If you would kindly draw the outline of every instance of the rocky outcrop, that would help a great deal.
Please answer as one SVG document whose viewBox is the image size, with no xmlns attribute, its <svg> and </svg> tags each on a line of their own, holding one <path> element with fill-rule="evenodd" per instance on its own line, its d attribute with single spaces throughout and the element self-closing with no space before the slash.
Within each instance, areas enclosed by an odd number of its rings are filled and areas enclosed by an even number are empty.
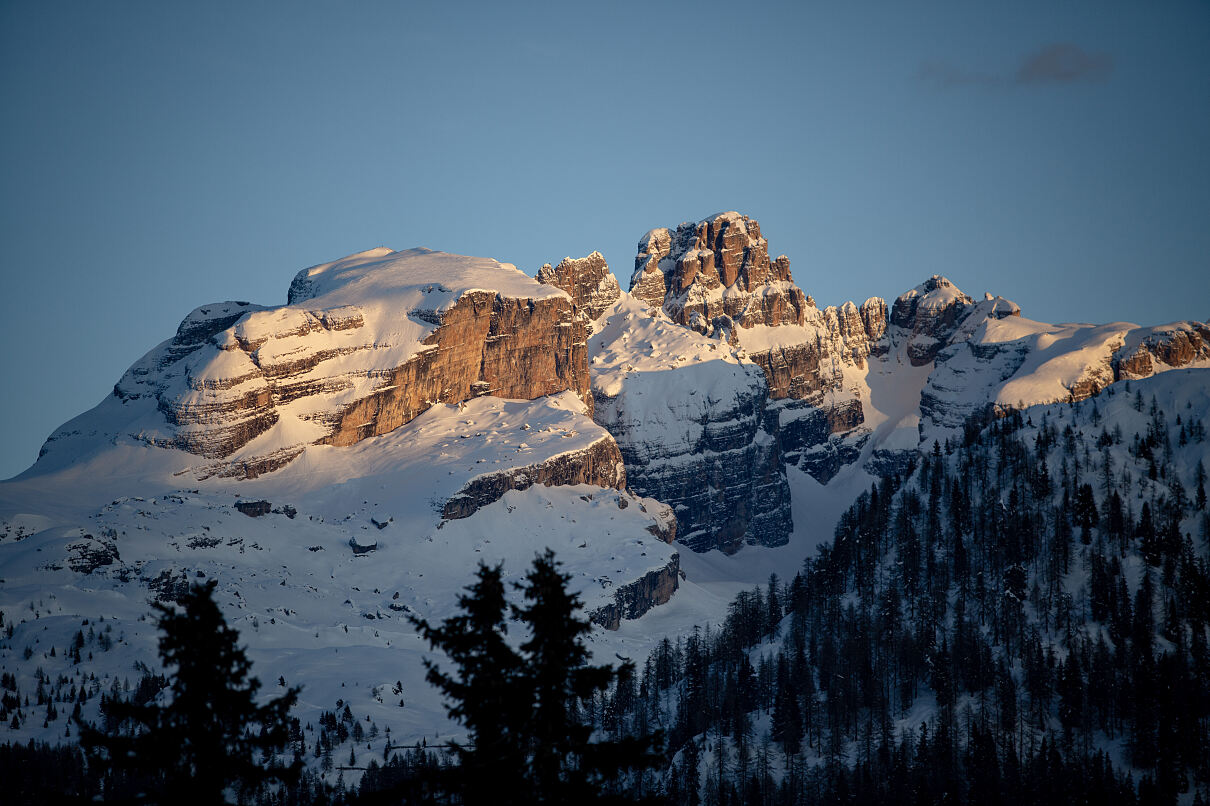
<svg viewBox="0 0 1210 806">
<path fill-rule="evenodd" d="M 846 370 L 864 370 L 868 360 L 886 355 L 892 347 L 886 302 L 873 296 L 859 307 L 851 302 L 820 310 L 813 299 L 794 284 L 786 257 L 769 260 L 768 244 L 755 220 L 731 211 L 671 230 L 653 229 L 640 240 L 630 293 L 653 306 L 660 307 L 672 320 L 703 334 L 745 348 L 748 358 L 764 370 L 771 401 L 797 401 L 778 407 L 782 423 L 786 422 L 785 412 L 794 409 L 789 418 L 794 424 L 779 435 L 779 447 L 792 462 L 806 457 L 817 447 L 823 449 L 863 423 L 862 400 L 845 378 Z M 829 479 L 838 463 L 830 460 L 802 466 L 822 481 Z M 829 455 L 852 456 L 851 444 L 841 450 L 831 449 Z M 916 317 L 914 308 L 904 316 Z"/>
<path fill-rule="evenodd" d="M 935 274 L 922 284 L 899 296 L 891 307 L 890 323 L 906 332 L 907 354 L 913 366 L 922 366 L 932 362 L 940 351 L 946 346 L 975 302 L 944 277 Z"/>
<path fill-rule="evenodd" d="M 662 568 L 650 571 L 644 576 L 619 588 L 616 592 L 612 603 L 596 609 L 589 614 L 589 621 L 610 630 L 617 630 L 622 620 L 638 619 L 653 607 L 666 603 L 678 588 L 680 578 L 679 555 L 673 554 L 668 564 Z"/>
<path fill-rule="evenodd" d="M 605 488 L 624 489 L 626 485 L 626 476 L 622 457 L 614 440 L 606 436 L 585 449 L 553 456 L 537 464 L 479 476 L 473 479 L 446 502 L 442 508 L 442 518 L 455 519 L 468 517 L 479 509 L 500 499 L 508 490 L 523 490 L 535 484 L 548 486 L 561 485 L 589 484 Z"/>
<path fill-rule="evenodd" d="M 628 296 L 603 315 L 600 332 L 593 335 L 589 345 L 596 402 L 594 419 L 612 434 L 621 450 L 630 489 L 672 505 L 676 515 L 678 542 L 698 552 L 717 548 L 731 554 L 745 544 L 784 545 L 792 528 L 788 489 L 777 436 L 777 419 L 767 413 L 768 388 L 759 368 L 739 358 L 734 349 L 655 316 L 638 301 Z"/>
<path fill-rule="evenodd" d="M 566 256 L 555 268 L 545 263 L 535 276 L 538 282 L 557 286 L 569 294 L 578 311 L 590 322 L 588 326 L 591 333 L 591 323 L 619 299 L 621 291 L 603 256 L 595 251 L 585 258 L 575 259 Z"/>
<path fill-rule="evenodd" d="M 1195 363 L 1210 360 L 1210 324 L 1196 322 L 1177 322 L 1169 325 L 1143 329 L 1131 334 L 1114 356 L 1113 364 L 1115 380 L 1131 379 L 1147 377 L 1162 369 L 1185 367 Z"/>
<path fill-rule="evenodd" d="M 272 504 L 268 501 L 261 500 L 257 501 L 238 501 L 233 505 L 236 510 L 250 517 L 258 517 L 269 514 L 272 509 Z"/>
<path fill-rule="evenodd" d="M 651 230 L 640 240 L 629 291 L 648 305 L 661 308 L 675 321 L 708 335 L 731 325 L 743 328 L 761 325 L 802 324 L 807 301 L 802 291 L 792 283 L 788 259 L 784 255 L 770 261 L 767 240 L 761 236 L 759 222 L 735 212 L 726 212 L 694 223 L 683 223 L 673 231 L 666 228 Z"/>
<path fill-rule="evenodd" d="M 506 264 L 419 249 L 398 253 L 382 248 L 302 271 L 291 284 L 287 306 L 271 309 L 236 301 L 201 307 L 185 318 L 174 337 L 131 368 L 114 389 L 119 400 L 154 399 L 166 426 L 138 432 L 144 441 L 221 459 L 249 478 L 269 472 L 292 460 L 306 444 L 347 445 L 394 430 L 437 403 L 455 403 L 486 394 L 524 400 L 572 389 L 591 407 L 585 345 L 586 327 L 568 295 L 554 287 L 539 284 Z M 223 476 L 231 470 L 211 469 Z"/>
<path fill-rule="evenodd" d="M 572 388 L 589 401 L 585 346 L 587 331 L 564 298 L 555 297 L 544 300 L 507 298 L 489 291 L 469 291 L 448 310 L 441 313 L 439 327 L 424 340 L 420 353 L 389 373 L 384 386 L 335 414 L 332 432 L 318 441 L 340 447 L 395 430 L 438 402 L 453 403 L 484 395 L 515 399 L 532 399 Z"/>
<path fill-rule="evenodd" d="M 83 535 L 81 539 L 66 545 L 67 555 L 66 561 L 72 572 L 88 575 L 103 567 L 110 566 L 121 560 L 117 544 L 117 534 L 113 532 L 105 532 L 99 538 L 89 534 Z"/>
</svg>

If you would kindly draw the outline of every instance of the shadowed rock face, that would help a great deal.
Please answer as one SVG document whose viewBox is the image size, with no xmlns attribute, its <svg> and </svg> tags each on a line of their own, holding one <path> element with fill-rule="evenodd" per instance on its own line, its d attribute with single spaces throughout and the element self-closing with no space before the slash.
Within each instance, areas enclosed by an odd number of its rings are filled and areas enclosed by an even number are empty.
<svg viewBox="0 0 1210 806">
<path fill-rule="evenodd" d="M 713 409 L 699 424 L 701 432 L 695 441 L 683 443 L 671 440 L 660 443 L 636 440 L 626 432 L 623 418 L 614 416 L 618 400 L 601 398 L 601 423 L 615 435 L 626 463 L 630 487 L 635 493 L 666 502 L 673 507 L 677 517 L 678 542 L 697 552 L 719 549 L 730 555 L 746 544 L 770 546 L 784 545 L 792 530 L 789 490 L 776 439 L 765 430 L 763 389 L 756 385 L 750 393 Z"/>
<path fill-rule="evenodd" d="M 731 347 L 679 326 L 634 299 L 626 298 L 604 313 L 590 342 L 596 422 L 608 430 L 619 444 L 631 490 L 670 504 L 676 513 L 678 542 L 695 551 L 721 550 L 731 554 L 746 544 L 773 546 L 785 544 L 792 529 L 789 488 L 779 450 L 777 419 L 766 410 L 768 390 L 760 369 L 739 358 Z"/>
<path fill-rule="evenodd" d="M 626 488 L 626 476 L 622 457 L 614 440 L 606 435 L 587 449 L 571 453 L 560 454 L 535 465 L 480 476 L 474 479 L 448 500 L 442 508 L 442 518 L 455 519 L 468 517 L 481 508 L 500 499 L 508 490 L 523 490 L 535 484 L 548 486 L 586 484 L 622 490 Z"/>
<path fill-rule="evenodd" d="M 948 279 L 934 274 L 929 280 L 897 298 L 891 310 L 890 323 L 904 330 L 907 336 L 907 353 L 913 366 L 923 366 L 933 361 L 937 355 L 948 343 L 974 303 L 973 299 L 960 291 Z"/>
<path fill-rule="evenodd" d="M 620 298 L 620 289 L 603 256 L 595 251 L 585 258 L 575 259 L 566 256 L 555 268 L 546 263 L 538 272 L 536 278 L 538 282 L 559 287 L 570 295 L 577 309 L 589 322 L 589 329 L 591 333 L 591 323 Z"/>
<path fill-rule="evenodd" d="M 618 589 L 613 603 L 597 609 L 589 614 L 590 621 L 610 630 L 617 630 L 623 619 L 637 619 L 653 607 L 666 603 L 679 586 L 680 573 L 679 566 L 679 555 L 674 554 L 668 564 L 662 569 L 651 571 L 641 578 Z"/>
</svg>

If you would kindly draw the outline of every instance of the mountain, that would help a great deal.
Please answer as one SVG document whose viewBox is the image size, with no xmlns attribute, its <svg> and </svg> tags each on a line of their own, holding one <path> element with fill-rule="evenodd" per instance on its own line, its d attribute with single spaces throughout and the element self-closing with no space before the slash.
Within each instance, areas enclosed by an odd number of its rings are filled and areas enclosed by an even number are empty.
<svg viewBox="0 0 1210 806">
<path fill-rule="evenodd" d="M 250 478 L 287 464 L 308 444 L 348 445 L 395 430 L 437 403 L 460 401 L 487 394 L 524 400 L 572 389 L 590 407 L 582 320 L 574 316 L 568 298 L 505 264 L 418 249 L 398 253 L 379 248 L 301 271 L 290 284 L 287 305 L 271 309 L 235 301 L 198 307 L 185 318 L 172 339 L 159 345 L 128 370 L 105 405 L 52 436 L 42 454 L 53 451 L 58 441 L 109 416 L 102 428 L 117 428 L 149 444 L 172 447 L 213 460 L 211 472 Z"/>
<path fill-rule="evenodd" d="M 632 295 L 623 296 L 601 255 L 595 253 L 581 260 L 564 259 L 553 273 L 544 265 L 537 278 L 565 289 L 583 316 L 590 317 L 588 350 L 595 418 L 618 441 L 631 489 L 666 502 L 676 510 L 679 542 L 697 552 L 717 548 L 731 554 L 744 545 L 784 546 L 792 529 L 788 485 L 767 411 L 768 388 L 760 368 L 742 359 L 734 349 L 669 321 Z"/>
<path fill-rule="evenodd" d="M 554 547 L 595 623 L 612 628 L 669 599 L 680 584 L 675 518 L 667 504 L 627 492 L 625 468 L 615 440 L 593 421 L 582 319 L 566 294 L 501 263 L 422 250 L 374 250 L 298 273 L 281 308 L 232 303 L 203 306 L 187 315 L 175 335 L 134 364 L 103 403 L 53 433 L 33 468 L 0 486 L 0 603 L 8 633 L 0 642 L 0 666 L 16 671 L 21 692 L 34 691 L 39 670 L 57 668 L 78 630 L 108 636 L 86 645 L 93 658 L 60 670 L 89 693 L 83 715 L 96 719 L 99 693 L 137 673 L 131 663 L 156 664 L 148 598 L 170 602 L 193 580 L 218 579 L 222 605 L 252 651 L 261 678 L 304 685 L 303 717 L 356 700 L 400 738 L 443 730 L 447 720 L 423 679 L 423 646 L 407 618 L 412 613 L 442 619 L 478 562 L 505 563 L 507 580 L 518 581 L 536 552 Z M 14 736 L 61 737 L 65 726 L 23 715 L 5 719 Z M 381 693 L 401 681 L 407 708 Z"/>
<path fill-rule="evenodd" d="M 1187 409 L 1185 425 L 1209 415 L 1195 391 L 1210 388 L 1210 326 L 1192 321 L 1156 327 L 1035 323 L 1003 297 L 975 299 L 937 275 L 896 298 L 821 308 L 793 281 L 787 257 L 772 258 L 757 222 L 737 212 L 644 234 L 626 293 L 599 252 L 541 267 L 534 279 L 506 263 L 421 249 L 375 249 L 299 271 L 279 307 L 232 301 L 201 306 L 124 374 L 104 401 L 52 433 L 33 467 L 0 485 L 0 667 L 12 687 L 0 715 L 0 739 L 69 741 L 74 732 L 55 712 L 70 694 L 86 719 L 100 719 L 100 695 L 153 686 L 156 658 L 149 600 L 173 601 L 192 580 L 217 579 L 220 604 L 246 643 L 260 679 L 305 687 L 297 712 L 304 724 L 347 706 L 366 724 L 392 728 L 389 741 L 434 740 L 454 730 L 424 678 L 425 646 L 408 617 L 445 618 L 479 562 L 504 563 L 506 581 L 517 582 L 537 551 L 553 547 L 593 623 L 596 656 L 643 659 L 698 625 L 723 622 L 746 587 L 776 572 L 787 578 L 832 537 L 838 518 L 880 477 L 902 486 L 921 472 L 922 456 L 948 455 L 978 428 L 1044 409 L 1050 419 L 1070 418 L 1071 406 L 1144 379 Z"/>
<path fill-rule="evenodd" d="M 989 295 L 977 302 L 945 278 L 936 275 L 896 298 L 890 308 L 879 297 L 822 309 L 794 283 L 785 255 L 770 261 L 768 243 L 756 221 L 732 211 L 670 229 L 653 229 L 640 240 L 629 292 L 684 326 L 743 349 L 745 356 L 765 371 L 784 459 L 825 484 L 847 464 L 859 463 L 876 473 L 904 462 L 922 444 L 954 436 L 967 416 L 989 404 L 1000 411 L 1052 402 L 1081 400 L 1114 382 L 1187 366 L 1206 366 L 1210 358 L 1210 326 L 1188 321 L 1148 329 L 1125 323 L 1102 325 L 1050 325 L 1025 319 L 1016 303 Z"/>
</svg>

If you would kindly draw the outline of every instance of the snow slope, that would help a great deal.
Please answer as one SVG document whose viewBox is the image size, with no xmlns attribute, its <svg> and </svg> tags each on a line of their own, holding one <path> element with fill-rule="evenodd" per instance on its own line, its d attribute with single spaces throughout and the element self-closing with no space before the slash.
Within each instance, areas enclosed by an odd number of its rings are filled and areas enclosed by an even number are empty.
<svg viewBox="0 0 1210 806">
<path fill-rule="evenodd" d="M 596 320 L 588 345 L 595 418 L 615 437 L 624 458 L 631 487 L 675 507 L 678 523 L 678 541 L 698 552 L 718 547 L 731 554 L 744 545 L 781 545 L 791 529 L 789 492 L 776 438 L 775 422 L 765 416 L 768 388 L 762 371 L 725 342 L 708 338 L 673 322 L 661 311 L 626 293 Z"/>
<path fill-rule="evenodd" d="M 77 465 L 37 465 L 19 479 L 0 484 L 0 610 L 16 629 L 11 639 L 0 639 L 0 666 L 17 673 L 25 690 L 33 690 L 35 669 L 74 677 L 95 672 L 99 689 L 108 691 L 114 679 L 138 678 L 135 663 L 157 668 L 154 630 L 147 618 L 151 598 L 167 599 L 191 580 L 218 579 L 222 607 L 247 644 L 262 682 L 284 680 L 305 687 L 297 716 L 306 722 L 342 700 L 379 725 L 392 727 L 395 742 L 448 731 L 440 701 L 423 680 L 422 657 L 428 653 L 407 618 L 413 614 L 436 620 L 453 613 L 457 592 L 470 581 L 477 562 L 504 563 L 508 582 L 519 581 L 536 552 L 553 547 L 590 612 L 608 606 L 629 583 L 676 568 L 677 550 L 662 539 L 674 520 L 666 505 L 616 489 L 587 484 L 514 488 L 462 518 L 442 518 L 444 503 L 487 477 L 517 474 L 612 442 L 574 392 L 531 401 L 508 401 L 484 396 L 460 406 L 439 405 L 394 432 L 347 447 L 310 446 L 288 467 L 252 480 L 178 473 L 199 458 L 177 450 L 150 448 L 133 440 L 95 450 Z M 93 659 L 78 666 L 67 661 L 65 649 L 75 631 L 102 624 L 113 630 L 114 649 L 106 652 L 90 644 Z M 62 735 L 63 724 L 30 719 L 9 738 L 53 740 Z M 244 513 L 260 502 L 271 511 L 255 518 Z M 404 694 L 384 695 L 402 681 Z"/>
</svg>

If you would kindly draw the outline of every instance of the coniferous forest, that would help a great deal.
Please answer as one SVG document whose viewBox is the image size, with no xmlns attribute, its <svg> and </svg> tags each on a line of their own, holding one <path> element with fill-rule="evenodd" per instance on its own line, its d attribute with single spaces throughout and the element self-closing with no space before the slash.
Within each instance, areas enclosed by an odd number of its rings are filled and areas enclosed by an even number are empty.
<svg viewBox="0 0 1210 806">
<path fill-rule="evenodd" d="M 855 502 L 837 525 L 834 540 L 805 562 L 799 574 L 736 598 L 724 623 L 663 646 L 648 660 L 636 686 L 602 707 L 601 725 L 643 734 L 655 728 L 668 729 L 669 761 L 664 781 L 669 800 L 678 803 L 1147 803 L 1204 802 L 1210 779 L 1210 655 L 1207 651 L 1210 581 L 1207 557 L 1184 527 L 1195 523 L 1204 548 L 1208 529 L 1204 465 L 1183 460 L 1203 453 L 1204 423 L 1136 395 L 1127 401 L 1110 394 L 1072 407 L 972 419 L 958 444 L 938 445 L 905 476 L 883 478 Z M 1126 405 L 1132 412 L 1107 427 L 1099 407 Z"/>
<path fill-rule="evenodd" d="M 498 569 L 483 566 L 459 600 L 461 615 L 436 626 L 418 619 L 418 630 L 446 659 L 430 665 L 429 676 L 468 739 L 450 747 L 396 747 L 344 707 L 305 727 L 287 714 L 294 690 L 256 707 L 247 663 L 223 625 L 161 613 L 164 659 L 174 678 L 148 673 L 128 691 L 105 692 L 104 725 L 80 725 L 84 748 L 0 745 L 0 776 L 18 801 L 51 791 L 83 801 L 109 795 L 150 803 L 179 784 L 170 758 L 143 772 L 120 765 L 122 748 L 180 733 L 189 716 L 150 702 L 166 687 L 188 708 L 187 667 L 200 679 L 183 647 L 219 634 L 227 685 L 221 686 L 237 729 L 207 735 L 241 763 L 225 767 L 226 797 L 261 803 L 472 803 L 661 802 L 677 804 L 938 803 L 1206 804 L 1210 786 L 1210 559 L 1204 422 L 1185 405 L 1146 397 L 1126 384 L 1080 403 L 974 416 L 957 436 L 869 486 L 842 516 L 829 543 L 804 560 L 798 573 L 736 596 L 724 621 L 665 639 L 639 666 L 593 667 L 583 641 L 588 631 L 554 556 L 539 556 L 520 591 L 521 605 L 510 605 Z M 86 691 L 66 696 L 48 679 L 32 699 L 4 679 L 3 719 L 56 718 Z M 336 764 L 361 775 L 330 787 L 313 772 Z"/>
</svg>

